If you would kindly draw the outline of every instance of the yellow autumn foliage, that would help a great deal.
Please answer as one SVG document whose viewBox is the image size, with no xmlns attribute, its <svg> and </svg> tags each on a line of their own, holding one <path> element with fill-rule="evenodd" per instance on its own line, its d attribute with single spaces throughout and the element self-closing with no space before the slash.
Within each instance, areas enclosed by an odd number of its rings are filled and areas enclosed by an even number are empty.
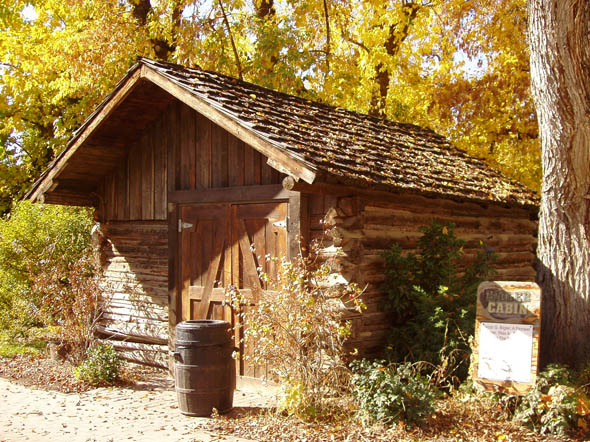
<svg viewBox="0 0 590 442">
<path fill-rule="evenodd" d="M 11 198 L 19 195 L 64 146 L 69 135 L 105 96 L 137 56 L 147 56 L 226 73 L 274 89 L 342 107 L 428 127 L 450 138 L 452 142 L 533 188 L 539 189 L 540 165 L 536 117 L 530 95 L 525 0 L 391 0 L 212 0 L 41 0 L 37 1 L 5 0 L 0 9 L 0 167 L 0 210 L 5 209 Z"/>
</svg>

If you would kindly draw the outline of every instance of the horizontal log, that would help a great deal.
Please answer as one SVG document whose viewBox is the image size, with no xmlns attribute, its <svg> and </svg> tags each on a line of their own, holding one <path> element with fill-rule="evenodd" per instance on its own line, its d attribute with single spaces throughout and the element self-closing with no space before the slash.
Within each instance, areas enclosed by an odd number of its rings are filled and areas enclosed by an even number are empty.
<svg viewBox="0 0 590 442">
<path fill-rule="evenodd" d="M 104 345 L 112 345 L 116 352 L 119 358 L 131 362 L 149 366 L 166 370 L 168 361 L 168 355 L 167 351 L 151 350 L 148 348 L 140 349 L 131 347 L 128 345 L 121 345 L 120 341 L 115 341 L 106 339 L 102 339 L 98 341 Z"/>
<path fill-rule="evenodd" d="M 271 185 L 247 186 L 209 189 L 203 190 L 191 190 L 168 192 L 168 201 L 175 203 L 201 203 L 236 202 L 251 202 L 265 200 L 288 200 L 291 195 L 297 192 L 291 192 L 285 189 L 279 184 L 269 184 Z"/>
<path fill-rule="evenodd" d="M 138 272 L 138 271 L 121 272 L 117 271 L 113 272 L 106 270 L 104 272 L 105 280 L 109 280 L 112 276 L 113 281 L 121 280 L 123 281 L 127 280 L 130 284 L 135 281 L 139 283 L 144 282 L 150 281 L 156 283 L 167 283 L 168 279 L 166 275 L 151 273 Z"/>
<path fill-rule="evenodd" d="M 167 275 L 158 269 L 144 269 L 140 266 L 132 266 L 128 268 L 119 268 L 115 266 L 111 267 L 107 262 L 103 271 L 106 274 L 110 274 L 114 278 L 128 278 L 136 276 L 142 276 L 141 282 L 153 281 L 152 285 L 156 287 L 163 283 L 167 283 Z"/>
<path fill-rule="evenodd" d="M 124 294 L 126 297 L 137 298 L 141 299 L 143 297 L 147 299 L 151 299 L 151 302 L 161 303 L 160 299 L 166 303 L 167 293 L 165 285 L 167 281 L 148 281 L 144 280 L 140 282 L 134 281 L 125 275 L 122 275 L 118 273 L 108 279 L 104 279 L 105 283 L 110 283 L 113 288 L 114 293 L 120 293 L 123 298 Z"/>
<path fill-rule="evenodd" d="M 151 323 L 141 323 L 143 324 L 125 321 L 117 321 L 109 320 L 105 318 L 101 318 L 100 325 L 109 330 L 114 330 L 122 334 L 132 336 L 148 336 L 155 339 L 168 341 L 168 328 L 167 324 L 152 321 Z"/>
<path fill-rule="evenodd" d="M 102 341 L 107 341 L 117 349 L 124 351 L 139 351 L 149 353 L 159 353 L 168 354 L 168 348 L 167 344 L 162 345 L 141 343 L 110 339 L 106 339 Z"/>
<path fill-rule="evenodd" d="M 103 315 L 105 319 L 118 317 L 121 318 L 129 317 L 133 321 L 151 321 L 168 322 L 168 316 L 167 312 L 163 313 L 155 312 L 144 309 L 130 309 L 126 307 L 120 307 L 109 305 L 103 311 Z"/>
<path fill-rule="evenodd" d="M 377 254 L 390 249 L 395 244 L 399 245 L 406 252 L 416 253 L 419 237 L 407 235 L 393 238 L 384 238 L 376 234 L 374 237 L 368 238 L 366 237 L 361 239 L 360 242 L 364 250 L 373 254 Z M 486 247 L 490 247 L 499 252 L 511 252 L 534 251 L 536 248 L 536 242 L 529 239 L 521 241 L 517 239 L 513 242 L 508 239 L 481 238 L 481 240 Z M 480 240 L 468 240 L 465 248 L 476 249 L 480 247 Z"/>
<path fill-rule="evenodd" d="M 418 214 L 406 214 L 402 217 L 393 213 L 385 216 L 372 217 L 368 216 L 364 219 L 364 228 L 374 230 L 411 229 L 419 232 L 419 227 L 431 225 L 433 221 L 446 224 L 450 223 L 455 224 L 455 233 L 459 236 L 463 233 L 478 233 L 483 234 L 502 233 L 506 234 L 512 232 L 519 234 L 527 233 L 530 235 L 535 235 L 537 230 L 537 226 L 534 222 L 524 219 L 507 219 L 501 218 L 493 219 L 489 219 L 482 217 L 478 218 L 462 217 L 428 217 Z"/>
<path fill-rule="evenodd" d="M 129 304 L 133 305 L 140 304 L 144 304 L 155 307 L 163 309 L 167 309 L 168 305 L 167 294 L 165 293 L 161 295 L 149 295 L 142 293 L 134 292 L 133 294 L 117 292 L 109 297 L 109 302 L 112 303 Z"/>
<path fill-rule="evenodd" d="M 537 209 L 527 209 L 515 207 L 504 207 L 500 204 L 492 202 L 485 202 L 479 203 L 466 201 L 461 202 L 443 198 L 434 198 L 406 193 L 400 193 L 396 198 L 391 201 L 384 201 L 372 200 L 366 197 L 365 212 L 370 207 L 386 209 L 398 209 L 411 211 L 420 208 L 423 213 L 430 213 L 450 216 L 454 215 L 465 216 L 470 216 L 481 213 L 489 217 L 496 216 L 510 218 L 528 219 L 535 220 L 537 215 Z"/>
<path fill-rule="evenodd" d="M 129 257 L 153 257 L 157 259 L 162 260 L 167 257 L 168 249 L 167 243 L 159 245 L 151 243 L 145 245 L 145 241 L 138 245 L 126 243 L 122 244 L 112 241 L 109 245 L 105 247 L 104 252 L 107 256 L 112 257 L 122 256 Z"/>
<path fill-rule="evenodd" d="M 101 229 L 102 234 L 106 237 L 111 239 L 116 242 L 121 243 L 136 243 L 142 239 L 152 242 L 156 244 L 161 244 L 165 243 L 167 229 L 165 230 L 159 226 L 155 229 L 152 225 L 148 227 L 139 225 L 141 226 L 125 226 L 125 228 L 119 228 L 115 229 L 109 228 L 105 228 Z"/>
<path fill-rule="evenodd" d="M 451 196 L 444 198 L 438 195 L 427 195 L 399 190 L 383 191 L 349 186 L 341 184 L 336 184 L 317 182 L 311 185 L 301 181 L 293 184 L 293 190 L 310 194 L 317 194 L 346 197 L 359 196 L 372 205 L 408 205 L 412 207 L 446 207 L 449 211 L 471 213 L 476 209 L 502 212 L 509 211 L 517 213 L 516 217 L 526 217 L 535 216 L 539 208 L 533 207 L 523 208 L 518 206 L 508 207 L 508 205 L 489 201 L 478 201 L 460 197 Z"/>
<path fill-rule="evenodd" d="M 155 336 L 137 333 L 126 333 L 107 327 L 103 325 L 99 325 L 95 328 L 100 337 L 101 336 L 111 340 L 124 341 L 148 344 L 154 344 L 163 346 L 167 346 L 168 340 Z"/>
<path fill-rule="evenodd" d="M 119 322 L 124 322 L 136 324 L 139 326 L 146 325 L 149 327 L 154 326 L 159 327 L 163 324 L 168 321 L 168 318 L 160 317 L 148 317 L 144 316 L 139 313 L 127 311 L 123 312 L 108 310 L 108 309 L 103 312 L 102 317 L 102 322 L 110 321 Z"/>
<path fill-rule="evenodd" d="M 115 308 L 122 309 L 122 308 L 156 312 L 167 312 L 168 308 L 167 304 L 159 304 L 151 302 L 145 301 L 138 301 L 134 299 L 110 299 L 108 303 L 109 308 Z"/>
<path fill-rule="evenodd" d="M 108 264 L 112 264 L 125 263 L 129 265 L 133 265 L 137 267 L 144 267 L 149 268 L 150 266 L 155 268 L 160 269 L 166 261 L 163 256 L 157 255 L 155 254 L 151 256 L 146 255 L 134 256 L 124 255 L 116 254 L 118 255 L 107 256 L 106 260 Z"/>
<path fill-rule="evenodd" d="M 115 262 L 109 261 L 106 265 L 107 270 L 114 272 L 130 272 L 137 273 L 139 270 L 142 273 L 147 273 L 155 275 L 164 275 L 168 274 L 163 270 L 166 269 L 167 271 L 167 267 L 156 262 L 122 261 Z"/>
<path fill-rule="evenodd" d="M 138 220 L 130 221 L 126 220 L 122 221 L 118 220 L 111 220 L 106 223 L 102 223 L 100 228 L 114 229 L 112 230 L 119 229 L 134 228 L 156 229 L 167 230 L 167 222 L 158 220 Z"/>
</svg>

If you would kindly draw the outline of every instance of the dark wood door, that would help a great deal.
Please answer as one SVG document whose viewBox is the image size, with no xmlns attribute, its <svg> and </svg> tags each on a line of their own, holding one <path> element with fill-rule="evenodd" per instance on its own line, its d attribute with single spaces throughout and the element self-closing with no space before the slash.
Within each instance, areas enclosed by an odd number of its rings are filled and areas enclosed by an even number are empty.
<svg viewBox="0 0 590 442">
<path fill-rule="evenodd" d="M 231 284 L 241 290 L 247 290 L 255 301 L 267 287 L 258 276 L 258 267 L 272 277 L 276 277 L 277 263 L 265 257 L 285 257 L 287 253 L 287 202 L 273 202 L 268 203 L 234 204 L 227 203 L 185 206 L 181 208 L 180 260 L 182 320 L 195 319 L 221 319 L 232 323 L 239 334 L 236 338 L 236 344 L 241 356 L 238 363 L 239 374 L 254 377 L 261 377 L 265 372 L 245 362 L 243 356 L 252 353 L 254 344 L 245 347 L 240 341 L 244 330 L 238 323 L 238 312 L 232 312 L 229 307 L 223 305 L 225 288 Z M 246 314 L 253 304 L 242 306 Z"/>
<path fill-rule="evenodd" d="M 257 269 L 259 268 L 273 278 L 277 276 L 277 263 L 266 257 L 285 257 L 287 248 L 287 203 L 260 203 L 257 204 L 232 205 L 232 234 L 233 244 L 232 257 L 234 261 L 232 278 L 235 286 L 242 290 L 250 290 L 255 303 L 260 293 L 269 287 L 259 279 Z M 239 371 L 241 375 L 260 378 L 266 374 L 267 368 L 249 364 L 242 356 Z M 244 356 L 252 354 L 256 345 L 255 341 L 246 346 L 239 342 L 240 355 Z M 246 316 L 255 304 L 241 306 Z M 240 337 L 243 337 L 244 328 L 240 328 Z"/>
<path fill-rule="evenodd" d="M 186 206 L 181 208 L 181 226 L 180 253 L 182 312 L 182 320 L 201 319 L 217 319 L 231 321 L 231 312 L 222 306 L 225 286 L 231 284 L 231 274 L 226 274 L 223 270 L 231 260 L 226 257 L 226 250 L 230 242 L 230 207 L 226 204 L 216 204 L 212 205 L 204 205 Z"/>
</svg>

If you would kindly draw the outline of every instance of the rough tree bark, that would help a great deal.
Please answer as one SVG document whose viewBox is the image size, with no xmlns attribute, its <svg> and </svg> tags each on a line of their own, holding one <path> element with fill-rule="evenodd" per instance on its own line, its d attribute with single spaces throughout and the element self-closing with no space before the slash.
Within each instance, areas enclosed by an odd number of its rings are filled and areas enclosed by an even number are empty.
<svg viewBox="0 0 590 442">
<path fill-rule="evenodd" d="M 537 110 L 541 139 L 543 171 L 542 199 L 540 215 L 538 253 L 540 264 L 538 279 L 543 291 L 543 312 L 541 346 L 541 364 L 555 361 L 575 365 L 590 357 L 590 0 L 528 0 L 532 90 Z"/>
</svg>

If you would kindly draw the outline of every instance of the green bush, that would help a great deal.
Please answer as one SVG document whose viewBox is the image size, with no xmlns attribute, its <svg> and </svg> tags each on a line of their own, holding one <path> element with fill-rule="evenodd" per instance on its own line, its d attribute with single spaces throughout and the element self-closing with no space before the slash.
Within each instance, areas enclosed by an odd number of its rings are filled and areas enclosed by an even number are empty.
<svg viewBox="0 0 590 442">
<path fill-rule="evenodd" d="M 121 362 L 114 349 L 111 345 L 98 345 L 93 348 L 89 349 L 87 353 L 87 359 L 78 367 L 74 369 L 74 374 L 78 379 L 87 381 L 93 385 L 111 385 L 118 377 L 121 366 Z"/>
<path fill-rule="evenodd" d="M 0 328 L 9 330 L 14 334 L 20 333 L 34 325 L 50 327 L 56 331 L 56 337 L 66 344 L 70 351 L 66 357 L 77 364 L 83 359 L 94 338 L 93 331 L 101 313 L 101 308 L 108 296 L 110 288 L 100 283 L 98 278 L 100 269 L 92 246 L 91 229 L 94 223 L 89 209 L 36 204 L 24 201 L 15 205 L 10 215 L 0 221 Z"/>
<path fill-rule="evenodd" d="M 436 374 L 435 381 L 440 386 L 447 385 L 451 382 L 455 385 L 467 377 L 470 351 L 469 339 L 474 330 L 476 294 L 478 284 L 490 276 L 492 263 L 495 257 L 482 243 L 471 264 L 466 268 L 461 268 L 460 264 L 464 257 L 465 242 L 456 238 L 453 224 L 440 224 L 435 222 L 430 226 L 420 228 L 423 234 L 418 243 L 418 253 L 404 253 L 399 245 L 395 245 L 383 255 L 385 262 L 385 281 L 383 286 L 386 296 L 383 308 L 391 314 L 392 322 L 388 339 L 387 358 L 393 362 L 412 361 L 424 361 L 430 363 L 430 372 Z"/>
<path fill-rule="evenodd" d="M 549 434 L 561 436 L 566 436 L 569 431 L 577 430 L 589 431 L 590 401 L 584 391 L 584 386 L 576 386 L 573 382 L 573 376 L 566 366 L 556 364 L 550 364 L 540 373 L 534 386 L 526 395 L 517 400 L 517 405 L 514 417 L 534 429 L 541 434 Z"/>
<path fill-rule="evenodd" d="M 38 329 L 30 329 L 26 331 L 19 331 L 18 336 L 11 329 L 10 331 L 0 330 L 0 357 L 10 358 L 20 354 L 40 354 L 45 352 L 47 342 L 40 336 Z"/>
<path fill-rule="evenodd" d="M 41 319 L 39 314 L 45 302 L 44 297 L 48 294 L 34 286 L 41 275 L 51 275 L 62 280 L 66 287 L 70 269 L 78 264 L 79 260 L 92 254 L 90 232 L 93 222 L 89 210 L 60 206 L 33 204 L 27 201 L 22 201 L 14 206 L 10 214 L 0 221 L 0 327 L 5 328 L 28 326 L 42 322 L 47 318 Z"/>
<path fill-rule="evenodd" d="M 433 413 L 434 409 L 434 402 L 439 393 L 428 377 L 422 375 L 418 365 L 410 363 L 396 364 L 387 364 L 383 361 L 373 361 L 361 360 L 350 363 L 354 373 L 351 380 L 354 396 L 359 406 L 363 418 L 369 421 L 390 424 L 402 421 L 407 424 L 412 425 L 421 423 L 425 417 Z"/>
</svg>

